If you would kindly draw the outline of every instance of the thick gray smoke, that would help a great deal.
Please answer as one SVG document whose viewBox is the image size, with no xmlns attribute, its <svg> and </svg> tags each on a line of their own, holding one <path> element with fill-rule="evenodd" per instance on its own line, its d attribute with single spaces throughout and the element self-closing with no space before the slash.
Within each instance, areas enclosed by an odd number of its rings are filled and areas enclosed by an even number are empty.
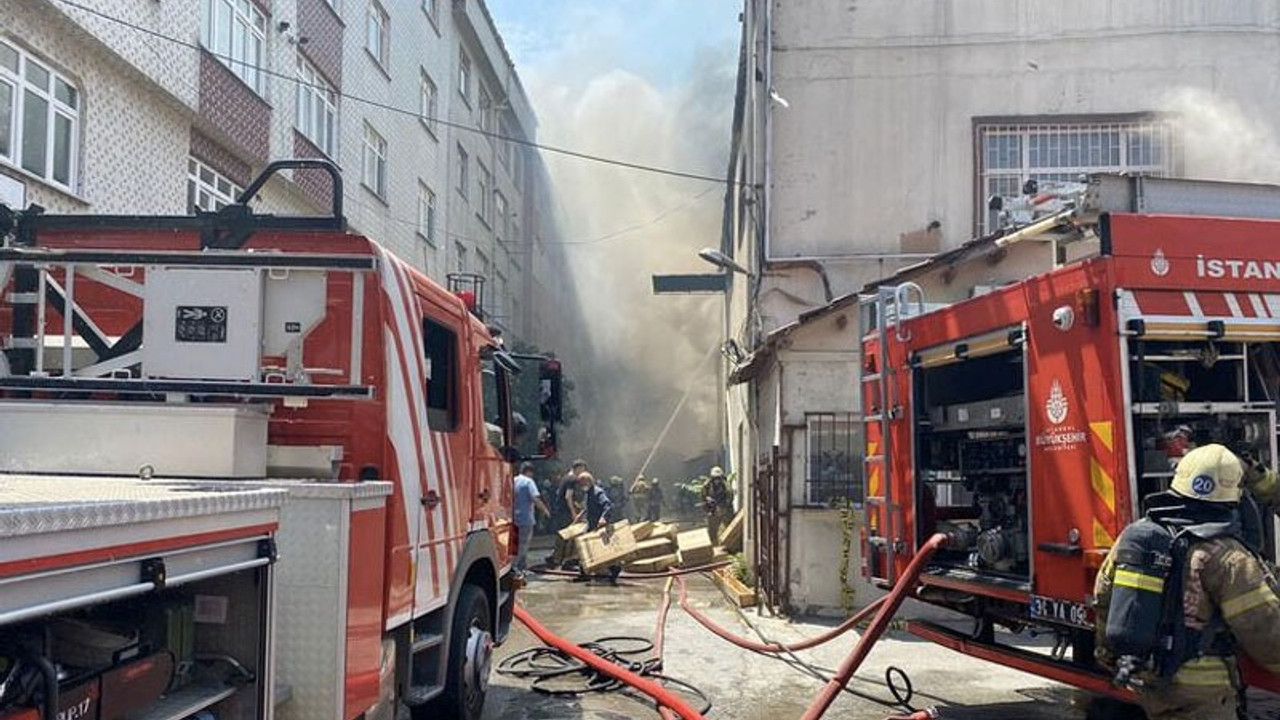
<svg viewBox="0 0 1280 720">
<path fill-rule="evenodd" d="M 1280 182 L 1280 142 L 1272 125 L 1253 119 L 1250 113 L 1238 103 L 1224 99 L 1203 88 L 1184 87 L 1169 93 L 1161 105 L 1179 115 L 1186 176 L 1201 179 L 1273 183 Z"/>
<path fill-rule="evenodd" d="M 693 388 L 646 471 L 651 475 L 676 479 L 686 474 L 690 460 L 705 460 L 719 449 L 716 379 L 723 307 L 721 296 L 652 294 L 652 274 L 714 272 L 696 256 L 699 248 L 718 245 L 724 185 L 655 174 L 543 153 L 556 192 L 563 254 L 580 303 L 583 324 L 576 348 L 559 348 L 577 385 L 574 402 L 581 415 L 564 435 L 564 453 L 586 457 L 597 474 L 631 476 L 639 471 L 687 388 Z M 731 53 L 706 51 L 697 58 L 683 85 L 664 92 L 637 75 L 616 69 L 593 75 L 589 57 L 564 57 L 560 65 L 524 75 L 526 87 L 538 114 L 540 142 L 608 158 L 720 177 L 726 165 L 736 63 Z"/>
</svg>

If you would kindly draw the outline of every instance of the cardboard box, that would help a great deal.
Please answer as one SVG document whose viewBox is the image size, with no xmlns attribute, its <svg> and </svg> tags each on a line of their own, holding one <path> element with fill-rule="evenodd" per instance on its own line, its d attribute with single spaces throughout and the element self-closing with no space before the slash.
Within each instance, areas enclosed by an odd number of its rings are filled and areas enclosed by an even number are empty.
<svg viewBox="0 0 1280 720">
<path fill-rule="evenodd" d="M 627 561 L 636 550 L 637 545 L 629 523 L 624 520 L 605 529 L 584 534 L 574 539 L 583 572 L 592 573 L 611 565 L 622 564 Z"/>
<path fill-rule="evenodd" d="M 657 573 L 665 571 L 678 564 L 678 557 L 676 553 L 672 553 L 651 558 L 632 560 L 623 566 L 627 572 L 636 573 Z"/>
<path fill-rule="evenodd" d="M 679 533 L 676 537 L 679 559 L 682 566 L 687 568 L 709 563 L 714 558 L 714 549 L 707 528 L 700 528 Z"/>
</svg>

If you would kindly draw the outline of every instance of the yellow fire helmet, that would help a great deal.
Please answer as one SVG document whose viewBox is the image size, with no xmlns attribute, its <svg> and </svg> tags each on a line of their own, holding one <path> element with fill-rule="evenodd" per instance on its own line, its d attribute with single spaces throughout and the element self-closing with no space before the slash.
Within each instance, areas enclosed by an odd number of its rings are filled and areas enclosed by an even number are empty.
<svg viewBox="0 0 1280 720">
<path fill-rule="evenodd" d="M 1178 463 L 1170 488 L 1171 492 L 1183 497 L 1216 503 L 1237 503 L 1241 496 L 1241 483 L 1244 473 L 1242 464 L 1238 457 L 1221 444 L 1209 444 L 1191 450 Z"/>
<path fill-rule="evenodd" d="M 724 477 L 724 472 L 722 468 L 717 466 L 711 468 L 710 473 L 710 477 Z"/>
</svg>

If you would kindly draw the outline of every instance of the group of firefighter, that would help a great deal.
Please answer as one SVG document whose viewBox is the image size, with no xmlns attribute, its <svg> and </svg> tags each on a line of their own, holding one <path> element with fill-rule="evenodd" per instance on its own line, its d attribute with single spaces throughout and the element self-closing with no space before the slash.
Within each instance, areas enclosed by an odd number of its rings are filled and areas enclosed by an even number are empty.
<svg viewBox="0 0 1280 720">
<path fill-rule="evenodd" d="M 561 476 L 553 489 L 545 480 L 541 490 L 533 476 L 532 463 L 522 463 L 515 479 L 514 517 L 519 535 L 515 572 L 522 577 L 527 567 L 528 550 L 537 525 L 537 510 L 541 511 L 546 521 L 544 528 L 557 533 L 554 551 L 545 561 L 547 568 L 561 568 L 572 564 L 571 541 L 560 536 L 557 532 L 582 521 L 588 530 L 608 527 L 611 523 L 624 519 L 640 522 L 661 520 L 665 490 L 660 480 L 639 475 L 627 488 L 620 477 L 614 475 L 605 485 L 591 473 L 585 460 L 579 459 Z M 720 531 L 732 518 L 732 497 L 723 468 L 717 466 L 712 468 L 702 488 L 702 508 L 705 512 L 708 531 L 713 543 L 718 541 Z M 621 566 L 609 566 L 607 579 L 615 585 Z M 549 506 L 541 497 L 545 495 L 550 498 Z M 589 579 L 580 570 L 579 579 Z"/>
</svg>

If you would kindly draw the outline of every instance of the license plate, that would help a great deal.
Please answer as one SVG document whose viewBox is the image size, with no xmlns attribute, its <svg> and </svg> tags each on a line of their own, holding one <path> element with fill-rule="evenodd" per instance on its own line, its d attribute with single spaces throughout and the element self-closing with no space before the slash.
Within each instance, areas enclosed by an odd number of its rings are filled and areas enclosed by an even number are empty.
<svg viewBox="0 0 1280 720">
<path fill-rule="evenodd" d="M 1033 595 L 1029 602 L 1029 613 L 1032 618 L 1088 629 L 1094 628 L 1094 615 L 1092 609 L 1081 603 L 1075 603 L 1059 599 Z"/>
</svg>

